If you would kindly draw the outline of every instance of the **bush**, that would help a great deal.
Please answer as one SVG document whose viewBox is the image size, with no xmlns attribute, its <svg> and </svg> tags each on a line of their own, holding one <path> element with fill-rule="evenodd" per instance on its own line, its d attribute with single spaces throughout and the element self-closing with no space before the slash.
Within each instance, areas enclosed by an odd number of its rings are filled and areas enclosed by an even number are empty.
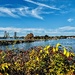
<svg viewBox="0 0 75 75">
<path fill-rule="evenodd" d="M 0 60 L 1 58 L 0 63 L 0 75 L 74 75 L 75 73 L 75 55 L 74 53 L 69 51 L 64 47 L 60 44 L 58 43 L 56 46 L 56 47 L 47 46 L 43 47 L 39 46 L 37 47 L 33 47 L 35 48 L 26 51 L 22 50 L 18 50 L 16 51 L 12 50 L 8 50 L 2 51 L 1 49 L 0 54 Z M 59 48 L 60 46 L 61 48 L 61 49 Z"/>
</svg>

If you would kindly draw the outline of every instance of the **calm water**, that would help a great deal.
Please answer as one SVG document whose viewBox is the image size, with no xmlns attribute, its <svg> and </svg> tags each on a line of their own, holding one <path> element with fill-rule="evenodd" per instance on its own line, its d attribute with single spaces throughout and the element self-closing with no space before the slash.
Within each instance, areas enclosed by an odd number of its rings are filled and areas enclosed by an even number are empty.
<svg viewBox="0 0 75 75">
<path fill-rule="evenodd" d="M 1 40 L 8 40 L 6 41 L 11 40 L 17 40 L 13 38 L 8 38 L 6 39 L 0 39 Z M 22 39 L 16 39 L 19 40 L 24 40 Z"/>
<path fill-rule="evenodd" d="M 54 46 L 58 43 L 62 44 L 62 45 L 67 47 L 68 46 L 72 47 L 74 52 L 75 52 L 75 39 L 61 39 L 57 40 L 53 40 L 41 41 L 37 41 L 30 43 L 25 43 L 15 44 L 14 46 L 12 45 L 8 45 L 9 50 L 10 49 L 17 48 L 26 50 L 32 47 L 37 46 L 41 46 L 50 45 Z M 0 46 L 0 49 L 5 50 L 6 50 L 7 47 L 5 46 Z"/>
</svg>

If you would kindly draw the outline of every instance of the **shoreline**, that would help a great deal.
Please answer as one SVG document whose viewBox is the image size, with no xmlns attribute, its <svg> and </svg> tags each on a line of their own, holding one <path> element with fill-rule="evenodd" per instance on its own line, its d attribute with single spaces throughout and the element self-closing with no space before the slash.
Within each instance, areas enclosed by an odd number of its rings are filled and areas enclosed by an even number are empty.
<svg viewBox="0 0 75 75">
<path fill-rule="evenodd" d="M 5 45 L 9 45 L 22 43 L 29 43 L 37 41 L 41 41 L 54 40 L 60 40 L 58 39 L 30 39 L 24 40 L 26 39 L 22 40 L 24 39 L 20 40 L 20 39 L 11 40 L 7 39 L 9 40 L 5 39 L 4 40 L 0 40 L 0 46 Z M 70 39 L 74 39 L 72 38 L 70 38 Z M 69 38 L 68 38 L 68 39 L 69 39 Z"/>
</svg>

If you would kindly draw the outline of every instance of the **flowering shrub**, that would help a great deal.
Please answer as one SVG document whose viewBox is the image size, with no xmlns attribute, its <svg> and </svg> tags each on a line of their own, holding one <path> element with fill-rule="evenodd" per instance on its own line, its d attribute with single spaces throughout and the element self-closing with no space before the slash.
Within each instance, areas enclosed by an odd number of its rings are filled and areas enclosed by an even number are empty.
<svg viewBox="0 0 75 75">
<path fill-rule="evenodd" d="M 22 50 L 6 50 L 4 51 L 0 50 L 0 75 L 75 75 L 75 54 L 72 52 L 70 50 L 69 52 L 67 48 L 58 43 L 55 47 L 50 46 L 50 45 L 43 47 L 41 46 L 35 47 L 31 49 L 26 51 Z M 61 48 L 61 49 L 59 48 L 60 46 Z"/>
</svg>

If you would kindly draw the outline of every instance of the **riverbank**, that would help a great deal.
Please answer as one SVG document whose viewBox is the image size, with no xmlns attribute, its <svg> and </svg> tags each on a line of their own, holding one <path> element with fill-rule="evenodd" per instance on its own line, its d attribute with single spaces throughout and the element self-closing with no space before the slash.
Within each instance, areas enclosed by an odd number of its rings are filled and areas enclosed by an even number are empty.
<svg viewBox="0 0 75 75">
<path fill-rule="evenodd" d="M 11 39 L 6 38 L 8 39 L 0 39 L 0 45 L 11 45 L 15 43 L 16 44 L 27 42 L 29 42 L 42 41 L 53 40 L 66 39 L 75 39 L 75 36 L 50 36 L 47 35 L 43 36 L 31 36 L 33 37 L 29 36 L 26 38 L 22 37 L 24 38 L 21 38 L 17 37 L 17 39 L 9 38 Z M 30 34 L 29 33 L 29 35 L 30 35 Z"/>
</svg>

